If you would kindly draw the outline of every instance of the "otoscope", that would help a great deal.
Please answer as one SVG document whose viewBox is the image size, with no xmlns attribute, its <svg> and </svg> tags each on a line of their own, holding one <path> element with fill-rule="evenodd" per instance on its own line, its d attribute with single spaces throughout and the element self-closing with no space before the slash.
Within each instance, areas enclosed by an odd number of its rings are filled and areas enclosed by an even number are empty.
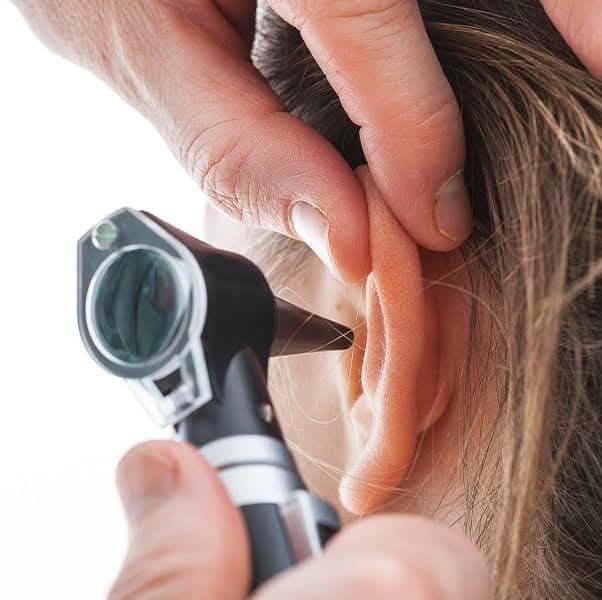
<svg viewBox="0 0 602 600">
<path fill-rule="evenodd" d="M 342 350 L 352 345 L 353 335 L 347 327 L 318 316 L 273 295 L 261 270 L 245 257 L 210 246 L 147 213 L 124 207 L 95 225 L 78 242 L 78 320 L 82 340 L 94 360 L 111 373 L 126 380 L 157 423 L 174 426 L 180 439 L 191 442 L 217 470 L 234 504 L 241 510 L 248 532 L 252 557 L 253 589 L 281 571 L 320 552 L 327 541 L 340 528 L 335 508 L 306 489 L 281 433 L 266 384 L 269 357 L 326 350 Z"/>
</svg>

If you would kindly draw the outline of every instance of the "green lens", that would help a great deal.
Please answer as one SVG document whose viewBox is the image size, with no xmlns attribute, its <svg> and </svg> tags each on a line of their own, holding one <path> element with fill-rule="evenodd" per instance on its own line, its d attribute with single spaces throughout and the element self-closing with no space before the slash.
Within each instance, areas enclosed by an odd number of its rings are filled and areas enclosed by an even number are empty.
<svg viewBox="0 0 602 600">
<path fill-rule="evenodd" d="M 93 302 L 94 308 L 95 328 L 103 345 L 115 357 L 129 364 L 143 363 L 163 352 L 172 342 L 178 330 L 184 312 L 185 300 L 174 267 L 155 250 L 137 249 L 127 252 L 113 262 L 100 280 Z"/>
</svg>

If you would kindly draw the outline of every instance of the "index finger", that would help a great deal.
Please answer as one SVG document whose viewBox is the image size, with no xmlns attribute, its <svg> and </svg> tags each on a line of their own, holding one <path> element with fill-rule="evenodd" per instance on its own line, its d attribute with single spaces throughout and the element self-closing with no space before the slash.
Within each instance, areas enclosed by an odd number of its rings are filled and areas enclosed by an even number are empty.
<svg viewBox="0 0 602 600">
<path fill-rule="evenodd" d="M 221 1 L 200 0 L 193 2 L 133 2 L 115 6 L 113 39 L 105 77 L 153 122 L 177 157 L 216 206 L 235 219 L 249 225 L 275 231 L 304 241 L 341 280 L 354 281 L 364 278 L 370 270 L 367 209 L 360 183 L 340 153 L 322 136 L 301 119 L 288 112 L 284 103 L 273 91 L 249 59 L 249 36 L 250 2 L 234 4 L 234 0 Z"/>
<path fill-rule="evenodd" d="M 321 0 L 268 0 L 274 10 L 299 30 L 307 46 L 337 93 L 344 108 L 353 122 L 360 126 L 360 138 L 371 171 L 377 184 L 394 213 L 417 242 L 433 250 L 448 250 L 456 247 L 468 237 L 472 228 L 472 213 L 462 174 L 465 152 L 463 126 L 456 98 L 440 66 L 427 34 L 416 0 L 365 0 L 343 1 Z"/>
</svg>

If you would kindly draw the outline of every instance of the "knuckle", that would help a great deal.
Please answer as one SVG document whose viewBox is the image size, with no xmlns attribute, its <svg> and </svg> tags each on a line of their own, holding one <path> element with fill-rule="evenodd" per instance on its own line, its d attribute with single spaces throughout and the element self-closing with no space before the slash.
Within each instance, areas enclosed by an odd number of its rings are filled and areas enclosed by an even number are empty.
<svg viewBox="0 0 602 600">
<path fill-rule="evenodd" d="M 397 17 L 404 14 L 404 7 L 411 3 L 405 3 L 398 0 L 338 0 L 330 4 L 330 14 L 338 18 L 345 18 L 354 19 L 359 18 L 363 19 L 371 17 L 385 18 L 388 19 L 393 16 Z"/>
<path fill-rule="evenodd" d="M 407 112 L 402 116 L 403 122 L 398 126 L 399 134 L 406 140 L 410 140 L 426 147 L 434 146 L 439 147 L 442 141 L 457 140 L 463 129 L 459 108 L 455 96 L 451 93 L 437 101 L 424 106 L 417 106 L 413 111 Z M 393 129 L 397 129 L 394 124 Z"/>
<path fill-rule="evenodd" d="M 272 0 L 270 5 L 295 27 L 301 30 L 308 23 L 323 22 L 327 20 L 345 21 L 356 21 L 364 29 L 373 28 L 375 21 L 388 23 L 398 21 L 405 22 L 404 16 L 409 14 L 409 3 L 398 0 L 335 0 L 327 3 L 322 0 Z"/>
<path fill-rule="evenodd" d="M 227 128 L 228 132 L 232 131 L 232 122 L 227 122 L 195 134 L 187 143 L 180 145 L 179 157 L 194 180 L 198 182 L 201 189 L 213 202 L 234 219 L 243 222 L 248 222 L 262 226 L 262 214 L 260 208 L 261 187 L 250 165 L 251 149 L 245 149 L 242 143 L 242 133 L 222 135 L 218 132 Z"/>
<path fill-rule="evenodd" d="M 269 3 L 272 9 L 278 13 L 282 18 L 298 29 L 302 29 L 302 28 L 308 17 L 308 12 L 311 10 L 312 0 L 269 0 Z"/>
<path fill-rule="evenodd" d="M 394 42 L 402 35 L 415 25 L 417 8 L 415 3 L 396 0 L 358 0 L 354 2 L 337 2 L 341 7 L 332 14 L 339 21 L 343 20 L 351 23 L 358 34 L 364 36 L 364 42 L 368 50 L 372 48 L 373 52 L 383 54 L 389 45 L 392 53 L 397 46 Z"/>
<path fill-rule="evenodd" d="M 451 97 L 426 107 L 419 107 L 389 120 L 386 126 L 382 123 L 362 128 L 360 135 L 366 154 L 378 155 L 386 152 L 394 156 L 403 148 L 412 147 L 412 176 L 407 182 L 417 189 L 428 190 L 444 176 L 450 176 L 457 165 L 462 164 L 465 150 L 462 118 L 455 97 Z"/>
<path fill-rule="evenodd" d="M 400 111 L 396 106 L 392 106 L 383 112 L 383 118 L 363 128 L 360 133 L 364 142 L 371 148 L 386 147 L 390 144 L 411 143 L 418 148 L 435 148 L 455 146 L 462 143 L 463 137 L 463 124 L 456 97 L 451 93 L 437 100 L 428 99 L 428 103 L 414 106 L 412 109 Z"/>
<path fill-rule="evenodd" d="M 240 221 L 244 220 L 245 213 L 249 211 L 248 202 L 248 196 L 243 188 L 245 179 L 243 174 L 244 166 L 244 159 L 236 155 L 236 142 L 218 148 L 206 155 L 202 153 L 194 158 L 192 164 L 192 174 L 194 179 L 199 182 L 202 191 L 206 194 L 228 213 Z"/>
</svg>

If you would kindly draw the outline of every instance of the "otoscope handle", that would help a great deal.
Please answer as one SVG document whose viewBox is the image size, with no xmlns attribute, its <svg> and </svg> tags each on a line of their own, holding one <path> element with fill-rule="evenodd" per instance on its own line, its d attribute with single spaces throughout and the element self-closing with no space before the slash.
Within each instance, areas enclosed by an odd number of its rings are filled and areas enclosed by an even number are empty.
<svg viewBox="0 0 602 600">
<path fill-rule="evenodd" d="M 252 557 L 253 590 L 272 577 L 306 559 L 321 553 L 323 546 L 338 531 L 338 523 L 324 524 L 319 514 L 304 511 L 303 504 L 315 502 L 324 505 L 319 511 L 329 512 L 333 509 L 322 501 L 306 492 L 300 492 L 298 497 L 291 497 L 290 501 L 283 505 L 258 504 L 241 507 L 250 540 Z M 303 498 L 299 497 L 303 493 Z"/>
<path fill-rule="evenodd" d="M 288 451 L 282 442 L 269 437 L 248 435 L 220 439 L 208 444 L 200 450 L 207 460 L 219 470 L 221 478 L 233 502 L 240 508 L 246 524 L 251 547 L 254 589 L 276 574 L 312 556 L 319 554 L 326 543 L 340 528 L 337 513 L 331 505 L 308 492 L 303 485 Z"/>
<path fill-rule="evenodd" d="M 179 424 L 178 431 L 181 437 L 197 446 L 206 459 L 217 469 L 234 504 L 240 508 L 247 526 L 252 554 L 253 578 L 253 589 L 280 572 L 309 557 L 320 553 L 325 542 L 340 529 L 337 514 L 332 506 L 307 491 L 290 453 L 285 444 L 272 411 L 264 375 L 254 353 L 247 349 L 240 352 L 233 358 L 227 370 L 222 397 L 207 404 Z"/>
</svg>

